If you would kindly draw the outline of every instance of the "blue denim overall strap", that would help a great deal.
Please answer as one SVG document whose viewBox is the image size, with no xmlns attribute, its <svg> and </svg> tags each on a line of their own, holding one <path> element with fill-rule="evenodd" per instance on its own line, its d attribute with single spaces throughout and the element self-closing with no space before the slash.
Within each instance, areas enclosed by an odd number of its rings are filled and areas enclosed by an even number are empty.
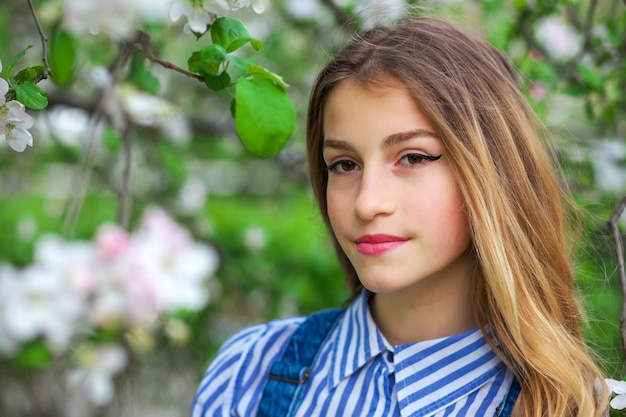
<svg viewBox="0 0 626 417">
<path fill-rule="evenodd" d="M 301 401 L 302 387 L 310 375 L 311 367 L 318 355 L 320 349 L 345 311 L 341 309 L 331 309 L 312 314 L 303 322 L 298 327 L 291 337 L 281 359 L 273 363 L 270 368 L 268 378 L 261 397 L 257 417 L 288 417 L 294 415 Z"/>
<path fill-rule="evenodd" d="M 510 417 L 514 406 L 521 390 L 521 386 L 517 379 L 514 377 L 512 384 L 504 400 L 498 407 L 496 411 L 496 417 Z"/>
</svg>

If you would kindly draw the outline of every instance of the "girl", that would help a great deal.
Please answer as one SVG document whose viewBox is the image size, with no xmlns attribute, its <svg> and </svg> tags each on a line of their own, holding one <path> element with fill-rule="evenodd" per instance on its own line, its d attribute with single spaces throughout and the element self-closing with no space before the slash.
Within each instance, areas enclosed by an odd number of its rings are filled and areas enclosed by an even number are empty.
<svg viewBox="0 0 626 417">
<path fill-rule="evenodd" d="M 277 321 L 243 330 L 224 345 L 199 386 L 192 411 L 192 417 L 227 416 L 453 416 L 582 417 L 601 416 L 607 400 L 596 394 L 602 377 L 581 338 L 579 308 L 573 292 L 573 272 L 566 252 L 564 206 L 570 204 L 560 187 L 542 143 L 545 134 L 520 91 L 513 68 L 495 48 L 433 17 L 417 17 L 389 27 L 377 27 L 360 34 L 321 71 L 310 97 L 307 126 L 307 147 L 312 187 L 353 294 L 349 307 L 298 318 Z"/>
</svg>

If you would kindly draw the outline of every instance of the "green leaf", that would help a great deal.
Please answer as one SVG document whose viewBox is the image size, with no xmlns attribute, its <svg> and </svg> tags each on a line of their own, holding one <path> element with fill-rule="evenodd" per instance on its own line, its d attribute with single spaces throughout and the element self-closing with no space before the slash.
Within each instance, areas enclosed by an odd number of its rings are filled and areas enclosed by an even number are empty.
<svg viewBox="0 0 626 417">
<path fill-rule="evenodd" d="M 136 53 L 132 58 L 130 71 L 128 76 L 128 80 L 140 89 L 153 95 L 157 95 L 160 85 L 158 78 L 146 67 L 144 57 Z"/>
<path fill-rule="evenodd" d="M 235 124 L 236 130 L 244 146 L 252 152 L 262 157 L 269 157 L 279 152 L 284 146 L 295 126 L 295 111 L 292 103 L 285 91 L 266 78 L 240 78 L 236 84 L 235 109 Z"/>
<path fill-rule="evenodd" d="M 603 84 L 603 80 L 601 76 L 596 72 L 595 72 L 590 68 L 586 66 L 580 65 L 577 69 L 578 73 L 584 81 L 586 85 L 587 85 L 595 90 L 600 90 Z"/>
<path fill-rule="evenodd" d="M 576 97 L 583 97 L 589 94 L 589 89 L 585 86 L 578 84 L 573 84 L 571 85 L 570 85 L 565 88 L 565 92 L 569 95 Z"/>
<path fill-rule="evenodd" d="M 32 45 L 28 45 L 28 46 L 17 54 L 4 66 L 1 74 L 3 78 L 8 79 L 13 70 L 19 61 L 25 54 L 28 49 L 32 48 Z"/>
<path fill-rule="evenodd" d="M 117 153 L 121 145 L 121 137 L 118 132 L 107 125 L 103 131 L 101 139 L 102 144 L 105 149 L 112 153 Z"/>
<path fill-rule="evenodd" d="M 239 57 L 228 55 L 227 59 L 233 66 L 240 70 L 245 71 L 246 71 L 249 66 L 254 64 L 255 63 L 254 59 L 245 57 Z"/>
<path fill-rule="evenodd" d="M 30 342 L 24 346 L 14 358 L 15 361 L 18 365 L 29 368 L 41 368 L 46 366 L 54 359 L 52 354 L 50 351 L 42 341 L 37 340 L 37 341 Z"/>
<path fill-rule="evenodd" d="M 246 70 L 246 75 L 254 76 L 256 77 L 265 78 L 273 82 L 284 90 L 288 90 L 290 86 L 286 83 L 282 77 L 270 71 L 263 67 L 256 65 L 249 65 Z"/>
<path fill-rule="evenodd" d="M 545 61 L 535 61 L 530 63 L 528 71 L 532 76 L 535 80 L 541 81 L 547 84 L 555 82 L 561 79 L 561 76 L 551 64 Z"/>
<path fill-rule="evenodd" d="M 527 8 L 527 1 L 525 0 L 514 0 L 513 3 L 515 8 L 519 10 L 522 10 Z"/>
<path fill-rule="evenodd" d="M 206 85 L 213 90 L 216 91 L 224 90 L 225 88 L 229 87 L 231 83 L 231 79 L 229 75 L 225 70 L 218 75 L 210 74 L 202 74 Z"/>
<path fill-rule="evenodd" d="M 47 95 L 48 94 L 31 81 L 28 81 L 21 84 L 14 85 L 17 99 L 19 101 L 25 106 L 32 109 L 39 110 L 45 108 L 48 104 Z"/>
<path fill-rule="evenodd" d="M 188 70 L 191 72 L 195 73 L 199 73 L 200 71 L 203 67 L 203 62 L 200 53 L 200 51 L 196 51 L 192 53 L 192 54 L 188 59 L 187 63 L 188 65 Z"/>
<path fill-rule="evenodd" d="M 234 119 L 236 118 L 236 98 L 233 98 L 230 103 L 230 110 L 231 114 Z"/>
<path fill-rule="evenodd" d="M 228 52 L 232 52 L 238 49 L 249 42 L 256 51 L 262 49 L 262 42 L 259 40 L 252 37 L 244 25 L 239 20 L 228 17 L 221 17 L 216 19 L 211 28 L 211 37 L 213 43 L 221 46 Z"/>
<path fill-rule="evenodd" d="M 28 67 L 19 72 L 14 78 L 16 83 L 23 83 L 27 81 L 33 81 L 43 75 L 45 71 L 45 67 L 41 66 L 36 66 L 32 67 Z"/>
<path fill-rule="evenodd" d="M 209 45 L 200 51 L 200 57 L 204 63 L 212 68 L 215 68 L 215 73 L 217 73 L 220 65 L 225 62 L 228 56 L 227 52 L 220 45 L 216 45 L 212 44 L 214 45 Z"/>
<path fill-rule="evenodd" d="M 66 87 L 72 84 L 75 79 L 78 59 L 77 56 L 77 42 L 75 38 L 58 25 L 53 32 L 50 41 L 50 46 L 48 54 L 48 59 L 51 71 L 51 78 L 54 83 L 61 87 Z"/>
<path fill-rule="evenodd" d="M 216 75 L 220 73 L 220 65 L 226 61 L 228 55 L 224 48 L 219 45 L 212 44 L 199 51 L 193 52 L 191 57 L 188 60 L 188 65 L 189 71 L 199 74 L 203 73 Z"/>
</svg>

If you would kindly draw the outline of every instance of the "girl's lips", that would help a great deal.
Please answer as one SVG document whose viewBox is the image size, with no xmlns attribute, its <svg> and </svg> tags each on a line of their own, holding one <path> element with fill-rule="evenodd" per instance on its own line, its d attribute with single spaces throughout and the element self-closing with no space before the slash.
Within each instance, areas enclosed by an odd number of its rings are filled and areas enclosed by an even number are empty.
<svg viewBox="0 0 626 417">
<path fill-rule="evenodd" d="M 408 239 L 400 237 L 381 234 L 375 235 L 364 235 L 355 240 L 357 252 L 367 255 L 377 255 L 391 250 L 405 243 Z"/>
</svg>

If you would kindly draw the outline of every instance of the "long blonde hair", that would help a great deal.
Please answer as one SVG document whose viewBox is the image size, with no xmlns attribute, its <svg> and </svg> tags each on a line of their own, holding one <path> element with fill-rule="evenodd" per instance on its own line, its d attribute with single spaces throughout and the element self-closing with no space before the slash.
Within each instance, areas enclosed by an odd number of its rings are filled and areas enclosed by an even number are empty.
<svg viewBox="0 0 626 417">
<path fill-rule="evenodd" d="M 515 71 L 501 53 L 486 42 L 434 17 L 419 16 L 388 26 L 379 26 L 361 33 L 320 72 L 311 94 L 307 122 L 307 148 L 312 187 L 325 221 L 329 225 L 326 203 L 327 174 L 322 156 L 324 106 L 330 92 L 347 79 L 365 86 L 399 83 L 406 88 L 442 140 L 461 189 L 472 234 L 473 250 L 477 260 L 474 294 L 474 313 L 486 336 L 521 383 L 523 388 L 512 415 L 519 417 L 564 416 L 592 417 L 601 415 L 607 401 L 598 395 L 596 383 L 604 379 L 590 355 L 580 332 L 580 310 L 574 291 L 574 278 L 566 243 L 568 198 L 560 186 L 544 143 L 546 133 L 520 91 Z M 335 248 L 354 297 L 362 288 L 355 271 L 335 239 Z"/>
</svg>

